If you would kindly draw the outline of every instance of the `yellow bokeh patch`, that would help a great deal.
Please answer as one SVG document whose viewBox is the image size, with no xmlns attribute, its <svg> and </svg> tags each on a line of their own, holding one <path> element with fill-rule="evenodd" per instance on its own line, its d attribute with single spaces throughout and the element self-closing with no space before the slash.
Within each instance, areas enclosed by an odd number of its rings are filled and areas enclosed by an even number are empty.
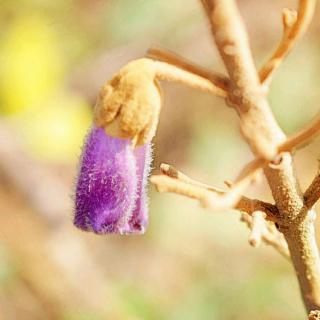
<svg viewBox="0 0 320 320">
<path fill-rule="evenodd" d="M 63 60 L 57 45 L 59 42 L 53 26 L 48 19 L 42 16 L 32 14 L 16 18 L 9 26 L 5 36 L 0 45 L 1 55 L 0 76 L 1 80 L 0 93 L 0 100 L 1 102 L 0 113 L 6 115 L 13 115 L 34 109 L 52 93 L 58 85 L 62 76 L 63 64 Z"/>
<path fill-rule="evenodd" d="M 50 104 L 42 107 L 35 112 L 27 113 L 19 122 L 19 126 L 29 150 L 35 155 L 47 160 L 62 162 L 68 162 L 73 161 L 79 156 L 84 137 L 91 123 L 91 111 L 88 105 L 82 98 L 68 94 L 62 94 L 52 100 Z"/>
</svg>

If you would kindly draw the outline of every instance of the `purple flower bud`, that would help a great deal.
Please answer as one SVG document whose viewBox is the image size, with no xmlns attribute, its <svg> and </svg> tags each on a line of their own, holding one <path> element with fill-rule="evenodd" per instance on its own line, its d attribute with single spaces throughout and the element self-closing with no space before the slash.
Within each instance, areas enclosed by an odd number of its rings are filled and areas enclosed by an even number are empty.
<svg viewBox="0 0 320 320">
<path fill-rule="evenodd" d="M 129 233 L 144 233 L 148 223 L 148 199 L 146 191 L 147 185 L 147 181 L 150 171 L 152 156 L 151 142 L 139 147 L 134 150 L 134 155 L 136 160 L 137 172 L 137 197 L 135 202 L 135 206 L 131 216 L 128 222 L 126 232 Z"/>
<path fill-rule="evenodd" d="M 147 178 L 150 170 L 151 154 L 151 145 L 150 143 L 137 148 L 134 150 L 131 145 L 131 140 L 108 136 L 102 128 L 93 127 L 88 135 L 87 139 L 84 146 L 80 166 L 80 171 L 76 187 L 74 224 L 80 229 L 88 231 L 92 231 L 99 234 L 112 233 L 130 234 L 137 233 L 143 233 L 148 222 L 146 188 Z"/>
</svg>

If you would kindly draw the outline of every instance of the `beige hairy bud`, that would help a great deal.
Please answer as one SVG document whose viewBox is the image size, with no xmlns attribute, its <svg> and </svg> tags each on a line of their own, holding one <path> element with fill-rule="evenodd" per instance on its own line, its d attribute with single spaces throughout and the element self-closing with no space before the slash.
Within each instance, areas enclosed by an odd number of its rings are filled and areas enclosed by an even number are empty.
<svg viewBox="0 0 320 320">
<path fill-rule="evenodd" d="M 109 81 L 101 88 L 95 108 L 94 121 L 97 126 L 105 128 L 106 133 L 112 136 L 123 138 L 129 138 L 133 140 L 134 144 L 141 145 L 151 141 L 156 132 L 161 104 L 161 94 L 159 85 L 156 79 L 156 72 L 153 61 L 149 59 L 144 58 L 130 62 L 125 66 Z"/>
</svg>

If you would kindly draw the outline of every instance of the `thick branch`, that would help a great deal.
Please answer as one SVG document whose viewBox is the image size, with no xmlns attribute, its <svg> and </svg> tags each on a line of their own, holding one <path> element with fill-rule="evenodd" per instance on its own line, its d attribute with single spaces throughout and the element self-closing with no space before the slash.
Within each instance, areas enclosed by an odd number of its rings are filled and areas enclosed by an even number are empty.
<svg viewBox="0 0 320 320">
<path fill-rule="evenodd" d="M 215 41 L 228 71 L 230 78 L 230 85 L 229 100 L 236 108 L 240 116 L 242 133 L 253 151 L 257 156 L 266 159 L 271 159 L 278 153 L 278 148 L 285 140 L 285 136 L 276 122 L 267 101 L 264 96 L 252 58 L 245 29 L 234 0 L 201 0 L 210 19 Z M 289 246 L 292 261 L 298 276 L 301 290 L 307 310 L 315 309 L 320 307 L 320 277 L 319 256 L 313 232 L 313 224 L 308 222 L 313 212 L 306 212 L 301 191 L 296 178 L 291 155 L 287 153 L 283 153 L 277 164 L 271 164 L 264 170 L 279 212 L 279 223 L 280 231 L 284 233 Z M 296 219 L 300 217 L 304 219 Z"/>
<path fill-rule="evenodd" d="M 240 126 L 242 132 L 245 138 L 257 156 L 262 158 L 272 160 L 277 153 L 277 148 L 278 144 L 284 141 L 285 137 L 279 128 L 270 110 L 262 89 L 252 58 L 245 29 L 234 1 L 228 0 L 226 1 L 202 0 L 208 12 L 215 41 L 217 45 L 218 49 L 228 71 L 230 78 L 229 102 L 235 106 L 241 119 Z"/>
<path fill-rule="evenodd" d="M 285 142 L 285 136 L 275 120 L 267 101 L 263 94 L 252 58 L 245 29 L 237 8 L 233 0 L 202 0 L 209 15 L 215 40 L 221 55 L 229 72 L 232 90 L 231 89 L 229 99 L 234 102 L 240 117 L 241 125 L 245 138 L 258 158 L 265 152 L 273 156 L 277 154 L 279 145 Z M 272 165 L 265 168 L 265 173 L 267 177 L 274 197 L 279 210 L 285 215 L 297 215 L 303 207 L 302 195 L 296 179 L 292 165 L 292 157 L 288 154 L 282 154 L 282 162 L 278 165 Z"/>
<path fill-rule="evenodd" d="M 315 212 L 311 210 L 308 215 L 298 226 L 292 225 L 285 228 L 280 226 L 280 230 L 284 235 L 288 245 L 292 261 L 300 284 L 301 294 L 308 312 L 311 310 L 320 309 L 320 263 L 319 253 L 315 237 L 314 222 L 316 214 Z"/>
</svg>

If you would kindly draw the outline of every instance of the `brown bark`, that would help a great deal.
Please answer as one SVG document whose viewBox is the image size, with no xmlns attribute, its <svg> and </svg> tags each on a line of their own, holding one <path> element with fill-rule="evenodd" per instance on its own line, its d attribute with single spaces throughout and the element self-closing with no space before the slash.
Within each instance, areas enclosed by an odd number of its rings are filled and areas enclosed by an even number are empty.
<svg viewBox="0 0 320 320">
<path fill-rule="evenodd" d="M 273 116 L 259 80 L 258 74 L 253 62 L 245 28 L 234 0 L 201 0 L 210 19 L 214 39 L 230 76 L 230 88 L 228 100 L 236 109 L 240 118 L 240 126 L 244 137 L 257 157 L 269 159 L 275 156 L 277 148 L 286 138 Z M 266 167 L 264 171 L 273 195 L 279 213 L 277 222 L 287 241 L 293 265 L 296 271 L 306 309 L 309 311 L 320 308 L 320 265 L 319 254 L 314 234 L 313 211 L 309 211 L 304 205 L 303 197 L 296 176 L 292 156 L 288 153 L 283 153 L 277 163 Z M 310 15 L 310 9 L 306 0 L 301 0 L 300 5 Z M 309 5 L 314 7 L 314 0 L 310 0 Z"/>
</svg>

